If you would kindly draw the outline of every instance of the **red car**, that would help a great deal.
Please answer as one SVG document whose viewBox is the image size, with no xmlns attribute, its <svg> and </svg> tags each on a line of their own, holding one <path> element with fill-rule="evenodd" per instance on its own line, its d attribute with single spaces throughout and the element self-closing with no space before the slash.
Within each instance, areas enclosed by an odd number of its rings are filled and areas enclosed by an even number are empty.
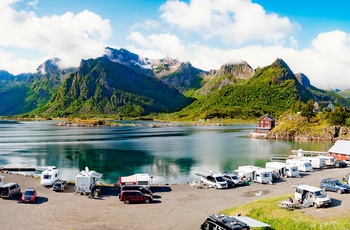
<svg viewBox="0 0 350 230">
<path fill-rule="evenodd" d="M 24 193 L 22 195 L 21 201 L 24 202 L 34 203 L 36 199 L 37 195 L 36 190 L 32 188 L 27 188 L 29 189 L 26 189 Z"/>
<path fill-rule="evenodd" d="M 124 203 L 128 204 L 132 202 L 135 203 L 149 203 L 153 201 L 153 197 L 151 195 L 147 194 L 143 194 L 142 192 L 135 190 L 125 190 L 127 191 L 122 191 L 120 195 L 119 194 L 119 199 L 120 201 L 124 201 Z"/>
</svg>

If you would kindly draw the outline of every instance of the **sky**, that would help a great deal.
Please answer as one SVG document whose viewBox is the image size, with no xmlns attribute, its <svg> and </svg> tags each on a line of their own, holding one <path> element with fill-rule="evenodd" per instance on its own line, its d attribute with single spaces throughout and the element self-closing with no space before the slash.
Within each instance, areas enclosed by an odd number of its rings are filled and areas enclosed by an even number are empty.
<svg viewBox="0 0 350 230">
<path fill-rule="evenodd" d="M 78 67 L 82 59 L 96 58 L 102 56 L 106 46 L 117 49 L 124 48 L 143 57 L 159 59 L 169 56 L 184 62 L 189 61 L 194 67 L 206 70 L 219 69 L 223 64 L 245 61 L 253 68 L 269 66 L 278 58 L 282 58 L 289 66 L 294 73 L 303 73 L 309 78 L 312 85 L 321 89 L 350 89 L 350 16 L 348 12 L 350 1 L 346 0 L 323 1 L 307 0 L 193 0 L 60 0 L 0 0 L 0 70 L 6 70 L 13 74 L 35 72 L 39 65 L 51 58 L 56 57 L 60 58 L 62 67 Z"/>
</svg>

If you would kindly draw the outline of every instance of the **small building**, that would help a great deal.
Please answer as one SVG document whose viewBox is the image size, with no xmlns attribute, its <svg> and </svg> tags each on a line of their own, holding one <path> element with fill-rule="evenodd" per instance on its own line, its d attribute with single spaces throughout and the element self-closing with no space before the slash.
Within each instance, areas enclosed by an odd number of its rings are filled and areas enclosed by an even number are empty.
<svg viewBox="0 0 350 230">
<path fill-rule="evenodd" d="M 334 106 L 331 101 L 322 101 L 318 102 L 315 102 L 314 105 L 314 112 L 323 112 L 327 110 L 325 109 L 331 109 L 329 110 L 334 111 Z"/>
<path fill-rule="evenodd" d="M 329 156 L 333 156 L 336 160 L 341 161 L 346 160 L 350 160 L 350 141 L 341 140 L 337 140 L 333 146 L 328 150 Z"/>
<path fill-rule="evenodd" d="M 258 126 L 254 132 L 257 133 L 268 133 L 269 131 L 275 127 L 275 121 L 269 114 L 265 114 L 259 121 L 259 122 Z"/>
</svg>

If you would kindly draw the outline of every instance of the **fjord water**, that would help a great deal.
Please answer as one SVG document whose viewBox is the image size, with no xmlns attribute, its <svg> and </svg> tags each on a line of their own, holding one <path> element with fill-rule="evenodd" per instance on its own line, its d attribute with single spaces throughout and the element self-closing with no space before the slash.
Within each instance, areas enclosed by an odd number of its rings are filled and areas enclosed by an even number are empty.
<svg viewBox="0 0 350 230">
<path fill-rule="evenodd" d="M 292 149 L 300 149 L 314 151 L 326 151 L 332 146 L 332 142 L 302 142 L 248 139 L 249 134 L 257 125 L 207 126 L 169 126 L 154 128 L 147 126 L 129 126 L 111 127 L 107 126 L 97 127 L 69 127 L 53 126 L 54 121 L 24 122 L 18 122 L 0 121 L 0 166 L 55 166 L 60 169 L 62 179 L 74 180 L 75 176 L 87 166 L 92 170 L 103 173 L 103 182 L 115 184 L 120 176 L 127 176 L 136 173 L 147 173 L 154 177 L 152 183 L 185 183 L 199 178 L 194 174 L 201 170 L 212 170 L 220 172 L 227 171 L 231 172 L 241 165 L 251 165 L 264 166 L 271 155 L 290 155 Z"/>
</svg>

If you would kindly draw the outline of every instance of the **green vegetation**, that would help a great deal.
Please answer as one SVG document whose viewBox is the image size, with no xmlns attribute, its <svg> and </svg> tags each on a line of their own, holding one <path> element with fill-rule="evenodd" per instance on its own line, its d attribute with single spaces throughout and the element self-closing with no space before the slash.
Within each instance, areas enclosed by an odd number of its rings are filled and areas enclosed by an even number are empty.
<svg viewBox="0 0 350 230">
<path fill-rule="evenodd" d="M 224 214 L 233 216 L 239 213 L 244 216 L 248 216 L 271 225 L 271 229 L 296 230 L 304 229 L 315 230 L 330 230 L 337 229 L 341 230 L 350 229 L 350 220 L 347 214 L 339 215 L 335 217 L 323 218 L 316 217 L 316 215 L 310 215 L 305 213 L 303 209 L 288 210 L 278 206 L 281 202 L 288 199 L 288 197 L 293 196 L 292 194 L 270 198 L 263 199 L 238 207 L 231 208 L 221 212 Z M 311 206 L 310 209 L 314 209 Z"/>
</svg>

